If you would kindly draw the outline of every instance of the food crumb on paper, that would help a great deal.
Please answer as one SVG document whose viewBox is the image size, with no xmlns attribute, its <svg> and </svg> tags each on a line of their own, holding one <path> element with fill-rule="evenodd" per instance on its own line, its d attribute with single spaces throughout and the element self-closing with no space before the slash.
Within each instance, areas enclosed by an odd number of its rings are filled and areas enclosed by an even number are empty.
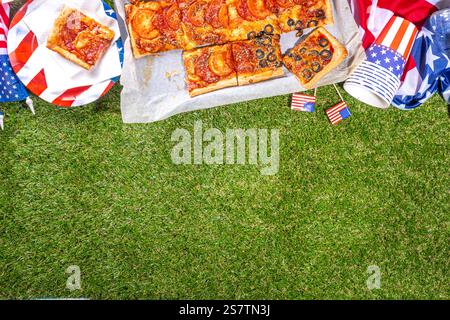
<svg viewBox="0 0 450 320">
<path fill-rule="evenodd" d="M 175 70 L 171 72 L 166 72 L 165 76 L 166 76 L 167 79 L 172 80 L 172 78 L 180 74 L 179 71 Z"/>
</svg>

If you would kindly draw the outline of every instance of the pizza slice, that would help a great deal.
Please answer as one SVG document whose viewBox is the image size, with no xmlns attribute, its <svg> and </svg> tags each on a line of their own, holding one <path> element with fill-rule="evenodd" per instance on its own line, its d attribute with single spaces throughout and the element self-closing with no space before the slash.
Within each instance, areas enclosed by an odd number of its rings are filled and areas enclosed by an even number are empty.
<svg viewBox="0 0 450 320">
<path fill-rule="evenodd" d="M 272 11 L 275 11 L 278 17 L 280 27 L 283 33 L 297 30 L 297 36 L 301 36 L 303 33 L 303 29 L 312 28 L 334 24 L 333 11 L 331 0 L 266 0 L 271 3 Z"/>
<path fill-rule="evenodd" d="M 136 1 L 132 4 L 127 4 L 125 7 L 127 24 L 132 48 L 135 57 L 138 58 L 148 55 L 182 48 L 183 44 L 183 34 L 181 24 L 180 10 L 175 0 L 163 0 L 161 1 L 139 2 Z"/>
<path fill-rule="evenodd" d="M 304 88 L 309 89 L 313 88 L 321 78 L 330 72 L 345 60 L 348 55 L 347 49 L 323 27 L 319 27 L 310 34 L 300 43 L 286 53 L 283 59 L 285 65 L 298 79 Z"/>
<path fill-rule="evenodd" d="M 253 39 L 253 38 L 264 35 L 280 35 L 281 32 L 276 14 L 270 11 L 265 0 L 227 0 L 229 17 L 229 37 L 230 41 Z"/>
<path fill-rule="evenodd" d="M 184 49 L 189 50 L 200 46 L 222 44 L 228 42 L 228 35 L 227 31 L 229 25 L 228 8 L 226 4 L 226 0 L 177 0 L 181 11 L 181 17 L 184 36 Z"/>
<path fill-rule="evenodd" d="M 250 40 L 234 42 L 232 45 L 233 55 L 237 72 L 238 84 L 240 86 L 259 82 L 283 76 L 284 74 L 282 66 L 282 58 L 279 40 L 278 36 L 271 37 L 269 36 L 264 36 Z"/>
<path fill-rule="evenodd" d="M 65 7 L 55 21 L 52 31 L 47 41 L 47 48 L 58 53 L 62 56 L 88 70 L 92 69 L 107 51 L 111 44 L 115 36 L 114 31 L 99 23 L 76 9 Z"/>
<path fill-rule="evenodd" d="M 236 72 L 232 54 L 232 44 L 226 44 L 224 45 L 205 47 L 183 52 L 183 57 L 186 73 L 186 82 L 189 93 L 192 97 L 195 96 L 224 88 L 238 85 Z"/>
</svg>

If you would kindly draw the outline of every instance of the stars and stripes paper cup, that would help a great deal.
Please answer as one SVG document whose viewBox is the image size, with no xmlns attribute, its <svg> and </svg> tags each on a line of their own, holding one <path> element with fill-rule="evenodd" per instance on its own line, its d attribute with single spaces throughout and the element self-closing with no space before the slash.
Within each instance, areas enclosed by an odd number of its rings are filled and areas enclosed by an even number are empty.
<svg viewBox="0 0 450 320">
<path fill-rule="evenodd" d="M 418 33 L 418 31 L 414 24 L 400 17 L 393 16 L 376 41 L 367 50 L 367 59 L 359 66 L 355 70 L 344 85 L 344 89 L 351 95 L 361 101 L 372 106 L 380 108 L 388 108 L 392 102 L 400 86 L 406 63 L 408 61 L 413 45 Z"/>
<path fill-rule="evenodd" d="M 58 106 L 65 107 L 82 106 L 97 100 L 108 92 L 119 79 L 121 74 L 124 57 L 124 51 L 116 14 L 108 4 L 100 0 L 44 0 L 36 1 L 28 0 L 22 8 L 16 14 L 11 23 L 7 41 L 9 58 L 14 71 L 28 90 L 43 99 Z M 47 40 L 56 19 L 65 6 L 80 10 L 88 16 L 112 29 L 115 33 L 114 42 L 93 70 L 88 71 L 46 48 Z"/>
</svg>

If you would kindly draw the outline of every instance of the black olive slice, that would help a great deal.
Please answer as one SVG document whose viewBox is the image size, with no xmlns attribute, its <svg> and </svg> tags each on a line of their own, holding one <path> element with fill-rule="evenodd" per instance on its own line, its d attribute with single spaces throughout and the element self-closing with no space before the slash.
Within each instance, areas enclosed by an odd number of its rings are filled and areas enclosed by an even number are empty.
<svg viewBox="0 0 450 320">
<path fill-rule="evenodd" d="M 317 73 L 323 68 L 321 66 L 320 63 L 317 62 L 313 62 L 311 65 L 313 71 Z"/>
<path fill-rule="evenodd" d="M 307 26 L 308 28 L 312 28 L 318 26 L 318 21 L 316 20 L 311 20 L 307 23 Z"/>
<path fill-rule="evenodd" d="M 299 20 L 295 23 L 295 29 L 297 30 L 301 30 L 305 28 L 305 26 L 303 22 Z"/>
<path fill-rule="evenodd" d="M 272 44 L 272 40 L 270 36 L 263 35 L 265 36 L 262 36 L 258 38 L 257 39 L 257 43 L 263 46 L 268 46 Z"/>
<path fill-rule="evenodd" d="M 247 39 L 250 40 L 255 39 L 257 37 L 257 33 L 253 31 L 249 32 L 247 35 Z"/>
<path fill-rule="evenodd" d="M 300 54 L 305 54 L 307 50 L 305 47 L 303 47 L 299 50 Z"/>
<path fill-rule="evenodd" d="M 325 14 L 324 10 L 320 9 L 317 9 L 317 11 L 316 9 L 314 13 L 315 17 L 316 17 L 320 19 L 321 19 L 325 18 Z"/>
<path fill-rule="evenodd" d="M 268 62 L 273 62 L 277 61 L 277 57 L 275 53 L 270 53 L 267 57 Z"/>
<path fill-rule="evenodd" d="M 261 68 L 265 68 L 268 67 L 268 63 L 267 60 L 260 60 L 259 65 Z"/>
<path fill-rule="evenodd" d="M 311 79 L 313 75 L 312 71 L 310 69 L 306 69 L 302 72 L 302 76 L 307 80 Z"/>
<path fill-rule="evenodd" d="M 294 61 L 298 62 L 302 60 L 302 57 L 298 55 L 294 55 L 293 57 Z"/>
<path fill-rule="evenodd" d="M 326 38 L 323 38 L 319 39 L 319 45 L 322 47 L 327 47 L 329 43 L 329 42 Z"/>
<path fill-rule="evenodd" d="M 264 58 L 265 54 L 263 50 L 261 49 L 257 49 L 255 53 L 257 58 L 260 60 Z"/>
<path fill-rule="evenodd" d="M 301 29 L 297 31 L 296 36 L 297 37 L 301 37 L 303 34 L 303 30 Z"/>
<path fill-rule="evenodd" d="M 331 51 L 327 50 L 322 50 L 320 53 L 321 58 L 325 60 L 327 60 L 331 59 L 332 55 Z"/>
<path fill-rule="evenodd" d="M 264 28 L 264 32 L 269 35 L 272 35 L 274 31 L 274 27 L 270 24 L 266 25 Z"/>
<path fill-rule="evenodd" d="M 265 35 L 265 32 L 264 31 L 260 31 L 258 34 L 258 37 L 261 37 Z"/>
<path fill-rule="evenodd" d="M 294 20 L 293 19 L 289 19 L 287 22 L 288 26 L 292 27 L 293 26 L 296 24 Z"/>
</svg>

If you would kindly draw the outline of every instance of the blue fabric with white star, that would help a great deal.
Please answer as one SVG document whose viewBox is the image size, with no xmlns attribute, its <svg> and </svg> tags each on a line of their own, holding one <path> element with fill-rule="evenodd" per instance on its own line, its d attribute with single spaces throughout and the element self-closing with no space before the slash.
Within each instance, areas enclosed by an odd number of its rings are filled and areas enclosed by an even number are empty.
<svg viewBox="0 0 450 320">
<path fill-rule="evenodd" d="M 0 55 L 0 102 L 12 102 L 25 100 L 28 96 L 28 92 L 26 90 L 24 86 L 17 77 L 12 69 L 9 59 L 7 55 Z"/>
<path fill-rule="evenodd" d="M 377 44 L 373 44 L 369 49 L 367 53 L 367 60 L 382 67 L 387 70 L 388 70 L 392 73 L 400 80 L 404 70 L 405 64 L 404 58 L 401 54 L 394 50 L 388 47 Z"/>
<path fill-rule="evenodd" d="M 417 70 L 421 78 L 422 82 L 417 84 L 417 90 L 415 95 L 409 96 L 398 95 L 394 98 L 393 105 L 399 109 L 408 110 L 415 109 L 425 102 L 437 92 L 441 94 L 446 102 L 450 105 L 450 58 L 445 52 L 446 48 L 442 48 L 437 38 L 438 33 L 450 34 L 450 24 L 446 26 L 447 30 L 441 30 L 442 26 L 438 26 L 435 19 L 431 18 L 426 22 L 418 36 L 412 50 L 412 57 L 415 61 Z"/>
</svg>

